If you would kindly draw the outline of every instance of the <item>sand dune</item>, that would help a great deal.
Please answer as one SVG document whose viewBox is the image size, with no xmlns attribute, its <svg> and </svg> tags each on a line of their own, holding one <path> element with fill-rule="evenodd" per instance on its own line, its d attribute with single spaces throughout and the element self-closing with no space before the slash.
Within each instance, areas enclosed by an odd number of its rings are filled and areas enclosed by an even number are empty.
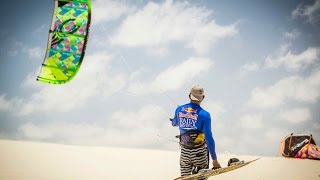
<svg viewBox="0 0 320 180">
<path fill-rule="evenodd" d="M 165 151 L 100 147 L 77 146 L 54 144 L 30 142 L 0 140 L 0 180 L 98 180 L 125 180 L 129 179 L 138 180 L 169 180 L 179 176 L 179 150 L 175 151 Z M 298 180 L 320 180 L 320 161 L 310 160 L 289 159 L 280 157 L 261 157 L 261 159 L 240 169 L 236 170 L 210 178 L 216 180 L 240 179 L 249 180 L 275 180 L 279 179 Z M 226 166 L 228 159 L 232 157 L 236 157 L 242 160 L 250 160 L 256 158 L 256 156 L 238 156 L 230 154 L 218 154 L 222 166 Z"/>
</svg>

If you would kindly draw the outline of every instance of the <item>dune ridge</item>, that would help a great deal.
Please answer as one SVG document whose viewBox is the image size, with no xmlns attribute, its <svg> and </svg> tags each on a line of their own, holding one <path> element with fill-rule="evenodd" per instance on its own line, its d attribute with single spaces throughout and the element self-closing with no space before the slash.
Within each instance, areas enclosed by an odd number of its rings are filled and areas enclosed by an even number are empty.
<svg viewBox="0 0 320 180">
<path fill-rule="evenodd" d="M 137 149 L 103 147 L 83 146 L 66 145 L 45 143 L 7 140 L 0 140 L 0 180 L 85 180 L 89 179 L 94 180 L 168 180 L 173 179 L 179 176 L 179 149 L 172 151 Z M 275 180 L 279 179 L 298 180 L 320 180 L 320 161 L 313 160 L 291 159 L 280 157 L 261 157 L 261 159 L 246 166 L 230 172 L 209 178 L 215 180 L 232 180 L 236 179 L 251 180 Z M 220 154 L 218 151 L 218 158 L 222 166 L 227 166 L 227 162 L 229 158 L 236 157 L 242 160 L 251 160 L 259 156 L 241 156 L 228 153 Z"/>
</svg>

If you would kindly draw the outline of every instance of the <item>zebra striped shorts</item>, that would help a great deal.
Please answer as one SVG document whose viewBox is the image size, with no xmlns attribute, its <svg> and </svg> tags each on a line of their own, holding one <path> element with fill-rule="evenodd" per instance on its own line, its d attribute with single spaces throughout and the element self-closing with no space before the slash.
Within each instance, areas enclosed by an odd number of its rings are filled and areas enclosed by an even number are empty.
<svg viewBox="0 0 320 180">
<path fill-rule="evenodd" d="M 208 169 L 209 167 L 209 154 L 208 150 L 206 146 L 204 146 L 197 148 L 193 149 L 189 149 L 182 147 L 181 146 L 180 165 L 181 176 L 185 176 L 190 175 L 194 171 L 198 172 L 201 169 Z"/>
</svg>

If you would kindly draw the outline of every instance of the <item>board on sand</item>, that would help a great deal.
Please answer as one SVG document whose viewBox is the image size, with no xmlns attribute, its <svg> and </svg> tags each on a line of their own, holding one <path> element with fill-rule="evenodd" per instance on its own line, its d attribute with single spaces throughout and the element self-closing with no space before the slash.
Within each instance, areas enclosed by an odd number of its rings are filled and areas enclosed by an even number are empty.
<svg viewBox="0 0 320 180">
<path fill-rule="evenodd" d="M 192 180 L 205 179 L 209 177 L 217 175 L 231 171 L 242 167 L 248 165 L 248 164 L 257 160 L 261 158 L 258 158 L 256 159 L 242 163 L 241 163 L 234 165 L 218 169 L 214 170 L 208 170 L 201 172 L 192 175 L 179 177 L 173 180 Z"/>
</svg>

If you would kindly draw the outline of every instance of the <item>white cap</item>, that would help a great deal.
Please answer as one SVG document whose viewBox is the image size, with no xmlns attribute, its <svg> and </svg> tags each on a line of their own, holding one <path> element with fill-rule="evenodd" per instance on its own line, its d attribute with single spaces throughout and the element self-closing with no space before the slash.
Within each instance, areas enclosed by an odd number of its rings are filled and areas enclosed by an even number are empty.
<svg viewBox="0 0 320 180">
<path fill-rule="evenodd" d="M 190 98 L 191 100 L 201 102 L 204 98 L 204 92 L 203 88 L 199 85 L 195 85 L 191 88 L 190 93 Z"/>
</svg>

